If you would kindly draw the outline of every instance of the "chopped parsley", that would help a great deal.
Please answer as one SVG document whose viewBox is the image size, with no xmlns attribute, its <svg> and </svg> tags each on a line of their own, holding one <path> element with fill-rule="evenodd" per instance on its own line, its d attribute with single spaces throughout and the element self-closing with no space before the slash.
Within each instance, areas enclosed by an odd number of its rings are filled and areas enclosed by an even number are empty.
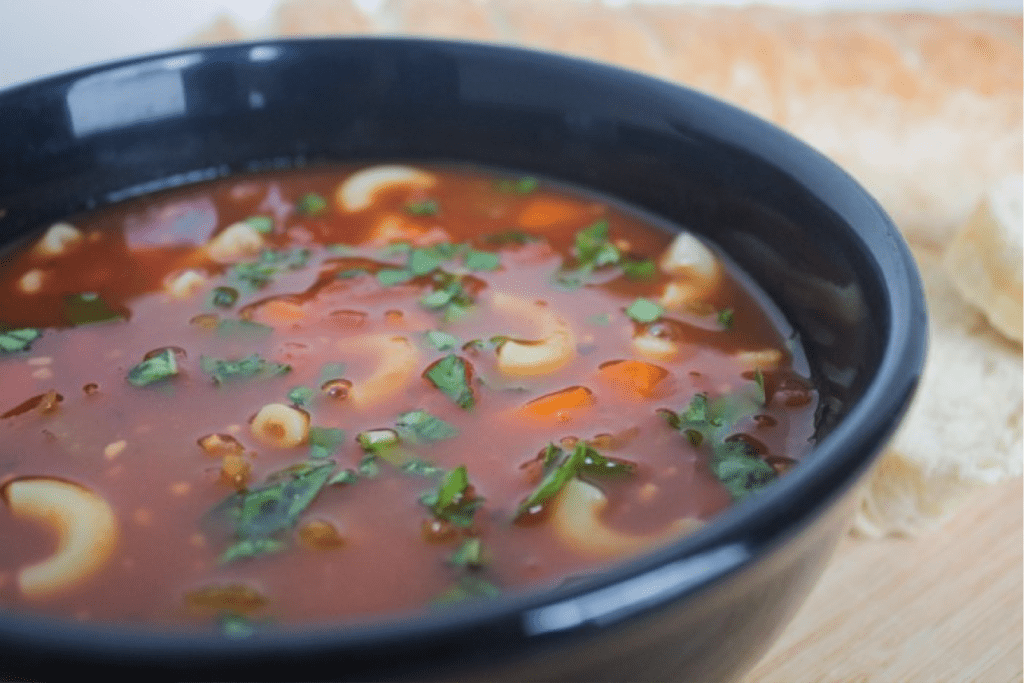
<svg viewBox="0 0 1024 683">
<path fill-rule="evenodd" d="M 414 458 L 402 465 L 401 470 L 406 473 L 421 476 L 433 478 L 444 474 L 444 469 L 427 461 L 418 458 Z"/>
<path fill-rule="evenodd" d="M 626 314 L 635 321 L 641 323 L 652 323 L 658 320 L 665 312 L 663 308 L 657 303 L 645 298 L 637 298 L 626 310 Z"/>
<path fill-rule="evenodd" d="M 469 270 L 482 271 L 492 271 L 497 270 L 500 266 L 500 259 L 498 255 L 491 252 L 468 249 L 463 258 L 466 266 Z"/>
<path fill-rule="evenodd" d="M 509 229 L 501 232 L 488 235 L 483 238 L 483 243 L 489 246 L 501 247 L 511 245 L 521 246 L 533 242 L 541 241 L 541 239 L 527 232 L 517 229 Z"/>
<path fill-rule="evenodd" d="M 407 282 L 414 277 L 410 271 L 403 269 L 382 269 L 376 272 L 376 278 L 381 285 L 387 287 Z"/>
<path fill-rule="evenodd" d="M 423 410 L 416 410 L 400 414 L 396 421 L 396 428 L 399 435 L 404 441 L 414 444 L 439 441 L 457 436 L 459 431 L 451 424 Z"/>
<path fill-rule="evenodd" d="M 361 466 L 361 472 L 364 464 L 369 467 L 371 462 L 374 469 L 374 477 L 379 469 L 377 462 L 378 458 L 382 459 L 396 467 L 400 467 L 410 459 L 409 453 L 403 446 L 397 431 L 389 428 L 382 428 L 362 431 L 356 435 L 356 440 L 366 453 Z"/>
<path fill-rule="evenodd" d="M 311 254 L 308 248 L 296 248 L 292 249 L 276 250 L 266 249 L 261 252 L 258 260 L 236 264 L 228 271 L 232 277 L 241 283 L 254 290 L 263 288 L 271 282 L 281 272 L 287 270 L 297 270 L 306 266 Z"/>
<path fill-rule="evenodd" d="M 609 240 L 609 221 L 602 219 L 576 233 L 572 252 L 574 259 L 572 267 L 564 267 L 555 274 L 555 283 L 565 288 L 573 289 L 592 282 L 594 271 L 613 266 L 619 267 L 626 278 L 635 281 L 651 280 L 657 271 L 654 261 L 650 258 L 640 257 L 625 253 Z"/>
<path fill-rule="evenodd" d="M 738 426 L 741 421 L 754 417 L 764 407 L 765 397 L 763 377 L 758 370 L 752 383 L 733 393 L 711 400 L 706 393 L 697 393 L 684 411 L 678 413 L 663 411 L 670 425 L 684 434 L 693 446 L 710 450 L 710 469 L 736 501 L 742 499 L 773 481 L 777 475 L 776 471 L 755 453 L 747 441 L 733 437 L 738 433 Z"/>
<path fill-rule="evenodd" d="M 506 178 L 502 179 L 498 179 L 493 182 L 494 189 L 501 193 L 523 195 L 531 193 L 539 187 L 539 180 L 531 176 L 525 176 L 520 178 L 510 179 Z"/>
<path fill-rule="evenodd" d="M 305 216 L 317 216 L 323 214 L 328 207 L 328 201 L 320 194 L 311 192 L 304 195 L 296 202 L 295 208 L 298 213 Z"/>
<path fill-rule="evenodd" d="M 22 328 L 18 329 L 0 332 L 0 353 L 11 353 L 29 350 L 33 342 L 41 336 L 42 332 L 34 328 Z"/>
<path fill-rule="evenodd" d="M 300 385 L 293 388 L 288 392 L 287 397 L 290 402 L 297 407 L 306 407 L 315 395 L 315 391 L 309 387 Z"/>
<path fill-rule="evenodd" d="M 471 366 L 462 358 L 453 354 L 449 354 L 428 367 L 423 376 L 434 386 L 459 406 L 464 409 L 471 409 L 475 404 L 475 396 L 470 385 L 471 373 Z"/>
<path fill-rule="evenodd" d="M 476 537 L 472 537 L 465 540 L 448 558 L 448 562 L 454 566 L 478 568 L 486 565 L 486 560 L 482 544 L 481 539 Z"/>
<path fill-rule="evenodd" d="M 218 286 L 211 292 L 210 303 L 214 306 L 221 308 L 229 308 L 234 305 L 239 297 L 239 292 L 235 288 L 224 286 Z"/>
<path fill-rule="evenodd" d="M 167 348 L 135 365 L 129 371 L 127 377 L 128 382 L 137 387 L 145 386 L 168 379 L 178 374 L 178 367 L 175 352 L 171 349 Z"/>
<path fill-rule="evenodd" d="M 270 475 L 262 486 L 242 492 L 234 493 L 214 508 L 210 514 L 213 519 L 226 521 L 233 527 L 235 542 L 222 553 L 220 559 L 223 563 L 278 551 L 284 548 L 284 541 L 280 537 L 282 533 L 293 528 L 298 522 L 302 514 L 317 496 L 330 477 L 335 465 L 333 460 L 301 463 Z"/>
<path fill-rule="evenodd" d="M 310 459 L 322 459 L 327 458 L 335 454 L 343 443 L 346 435 L 344 430 L 339 428 L 319 427 L 309 427 L 307 440 L 310 445 Z"/>
<path fill-rule="evenodd" d="M 717 320 L 718 322 L 724 330 L 729 330 L 732 328 L 734 321 L 734 312 L 732 308 L 723 308 L 717 314 Z"/>
<path fill-rule="evenodd" d="M 359 479 L 359 475 L 351 469 L 344 469 L 328 480 L 327 485 L 337 485 L 342 484 L 347 485 L 355 483 Z"/>
<path fill-rule="evenodd" d="M 272 232 L 274 227 L 274 221 L 272 217 L 267 215 L 258 215 L 247 218 L 243 222 L 251 227 L 257 232 L 263 234 L 268 234 Z"/>
<path fill-rule="evenodd" d="M 420 304 L 429 309 L 442 312 L 445 320 L 449 322 L 459 320 L 467 314 L 473 305 L 474 300 L 470 293 L 465 289 L 463 277 L 440 270 L 432 274 L 432 282 L 434 289 L 420 298 Z"/>
<path fill-rule="evenodd" d="M 520 504 L 514 516 L 515 520 L 544 504 L 557 495 L 569 480 L 580 474 L 604 477 L 617 477 L 632 476 L 636 471 L 636 464 L 625 460 L 605 456 L 581 439 L 575 445 L 572 451 L 568 452 L 554 444 L 549 444 L 540 459 L 544 468 L 544 476 L 537 486 Z"/>
<path fill-rule="evenodd" d="M 433 199 L 426 199 L 424 200 L 407 203 L 404 208 L 407 213 L 414 216 L 435 216 L 439 211 L 440 207 L 438 202 Z"/>
<path fill-rule="evenodd" d="M 433 604 L 439 606 L 479 599 L 490 599 L 498 597 L 501 593 L 500 589 L 492 583 L 481 577 L 474 574 L 465 574 L 459 578 L 457 583 L 434 599 Z"/>
<path fill-rule="evenodd" d="M 435 491 L 426 493 L 421 496 L 420 501 L 433 512 L 436 517 L 460 527 L 467 528 L 472 525 L 475 512 L 485 500 L 473 494 L 465 465 L 460 466 L 447 472 Z"/>
<path fill-rule="evenodd" d="M 243 379 L 266 378 L 281 375 L 291 371 L 290 365 L 271 362 L 264 359 L 257 354 L 252 355 L 236 360 L 219 359 L 207 356 L 200 356 L 200 366 L 203 372 L 211 376 L 215 384 L 222 384 L 226 382 Z"/>
<path fill-rule="evenodd" d="M 462 344 L 459 338 L 449 333 L 438 330 L 428 330 L 423 335 L 424 340 L 432 347 L 440 351 L 445 351 L 457 348 Z"/>
</svg>

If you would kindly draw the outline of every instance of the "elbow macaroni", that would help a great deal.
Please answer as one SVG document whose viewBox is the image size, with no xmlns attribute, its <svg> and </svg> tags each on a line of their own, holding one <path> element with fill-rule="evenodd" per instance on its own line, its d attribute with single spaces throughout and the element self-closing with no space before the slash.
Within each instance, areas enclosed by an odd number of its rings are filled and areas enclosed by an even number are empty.
<svg viewBox="0 0 1024 683">
<path fill-rule="evenodd" d="M 9 482 L 0 489 L 0 494 L 15 517 L 32 520 L 50 527 L 57 537 L 57 549 L 51 556 L 37 563 L 21 568 L 18 573 L 17 581 L 22 594 L 31 599 L 44 599 L 73 587 L 102 568 L 112 555 L 119 537 L 118 523 L 112 509 L 106 500 L 91 490 L 69 481 L 45 477 L 24 477 Z"/>
</svg>

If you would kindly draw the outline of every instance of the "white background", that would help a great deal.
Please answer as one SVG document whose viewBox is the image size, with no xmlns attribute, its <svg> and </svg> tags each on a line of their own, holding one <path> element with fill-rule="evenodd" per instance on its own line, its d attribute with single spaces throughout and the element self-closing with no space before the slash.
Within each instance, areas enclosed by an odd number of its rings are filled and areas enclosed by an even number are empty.
<svg viewBox="0 0 1024 683">
<path fill-rule="evenodd" d="M 227 12 L 243 26 L 258 27 L 279 0 L 0 0 L 0 87 L 75 67 L 146 52 L 176 48 L 220 13 Z M 1021 12 L 1021 0 L 839 0 L 760 0 L 759 4 L 808 8 L 961 10 L 986 9 Z M 750 5 L 743 0 L 700 0 L 688 4 Z M 384 0 L 354 0 L 365 9 L 372 10 Z M 610 5 L 626 5 L 630 0 L 604 0 Z M 443 2 L 438 0 L 439 11 L 443 11 Z"/>
</svg>

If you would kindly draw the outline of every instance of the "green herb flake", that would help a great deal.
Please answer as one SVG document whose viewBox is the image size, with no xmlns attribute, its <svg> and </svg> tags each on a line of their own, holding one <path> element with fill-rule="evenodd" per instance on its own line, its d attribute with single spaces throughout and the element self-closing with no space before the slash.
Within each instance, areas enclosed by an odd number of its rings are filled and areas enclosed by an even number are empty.
<svg viewBox="0 0 1024 683">
<path fill-rule="evenodd" d="M 269 362 L 256 354 L 236 360 L 219 359 L 201 355 L 200 366 L 203 372 L 211 376 L 215 384 L 222 384 L 226 382 L 243 379 L 266 378 L 281 375 L 291 371 L 290 365 Z"/>
<path fill-rule="evenodd" d="M 356 439 L 360 446 L 367 452 L 373 454 L 378 454 L 386 450 L 400 446 L 400 439 L 396 430 L 386 429 L 375 429 L 362 431 L 357 434 Z"/>
<path fill-rule="evenodd" d="M 211 292 L 210 301 L 211 305 L 221 308 L 230 308 L 236 303 L 239 297 L 239 293 L 235 288 L 224 286 L 218 286 Z"/>
<path fill-rule="evenodd" d="M 575 237 L 574 246 L 574 253 L 578 262 L 583 265 L 596 268 L 617 263 L 621 257 L 619 249 L 609 242 L 608 237 L 610 226 L 607 220 L 600 220 L 578 232 Z"/>
<path fill-rule="evenodd" d="M 694 396 L 685 410 L 679 413 L 665 412 L 670 425 L 684 434 L 694 447 L 711 449 L 710 468 L 716 477 L 736 500 L 744 498 L 774 480 L 778 473 L 755 453 L 746 441 L 736 438 L 740 423 L 755 416 L 763 408 L 765 400 L 763 376 L 757 371 L 752 382 L 727 395 L 711 400 L 704 392 Z"/>
<path fill-rule="evenodd" d="M 262 555 L 280 552 L 286 547 L 284 542 L 269 538 L 258 538 L 254 539 L 246 539 L 235 542 L 222 552 L 218 559 L 221 564 L 226 564 L 241 559 L 246 559 Z"/>
<path fill-rule="evenodd" d="M 43 334 L 40 330 L 32 328 L 21 328 L 17 329 L 0 332 L 0 353 L 12 353 L 29 350 L 32 343 Z"/>
<path fill-rule="evenodd" d="M 720 326 L 725 330 L 729 330 L 733 327 L 734 321 L 734 311 L 730 308 L 724 308 L 717 313 L 717 320 Z"/>
<path fill-rule="evenodd" d="M 464 265 L 471 270 L 478 271 L 494 271 L 499 269 L 501 264 L 499 256 L 495 253 L 470 249 L 464 255 Z"/>
<path fill-rule="evenodd" d="M 338 279 L 350 279 L 369 274 L 369 271 L 364 268 L 351 268 L 353 269 L 348 269 L 337 272 L 335 276 Z"/>
<path fill-rule="evenodd" d="M 118 320 L 126 320 L 128 316 L 126 311 L 113 308 L 95 292 L 84 292 L 65 296 L 64 300 L 65 306 L 64 317 L 68 324 L 78 326 Z"/>
<path fill-rule="evenodd" d="M 463 409 L 471 409 L 475 404 L 475 397 L 470 386 L 471 366 L 462 358 L 453 354 L 449 354 L 428 367 L 423 376 L 434 386 Z"/>
<path fill-rule="evenodd" d="M 396 421 L 396 429 L 403 440 L 413 444 L 434 442 L 455 437 L 459 432 L 454 426 L 443 420 L 422 410 L 416 410 L 400 414 Z"/>
<path fill-rule="evenodd" d="M 219 629 L 222 635 L 228 638 L 237 639 L 242 639 L 250 637 L 258 631 L 257 625 L 247 618 L 241 615 L 235 614 L 226 614 L 221 616 L 218 622 Z"/>
<path fill-rule="evenodd" d="M 308 436 L 308 442 L 310 445 L 310 453 L 309 457 L 312 459 L 322 459 L 327 458 L 335 454 L 344 442 L 346 434 L 341 428 L 319 427 L 309 427 Z"/>
<path fill-rule="evenodd" d="M 137 387 L 141 387 L 168 379 L 178 374 L 176 355 L 172 349 L 165 349 L 144 360 L 130 369 L 127 376 L 128 382 Z"/>
<path fill-rule="evenodd" d="M 407 213 L 414 216 L 434 216 L 439 212 L 440 206 L 438 202 L 434 199 L 426 199 L 424 200 L 407 203 L 404 208 Z"/>
<path fill-rule="evenodd" d="M 328 202 L 323 196 L 317 193 L 310 192 L 300 197 L 295 206 L 296 212 L 305 216 L 317 216 L 323 214 L 328 207 Z"/>
<path fill-rule="evenodd" d="M 631 281 L 650 281 L 656 276 L 657 270 L 655 262 L 649 258 L 641 258 L 630 257 L 622 259 L 621 264 L 624 276 Z"/>
<path fill-rule="evenodd" d="M 488 235 L 483 238 L 483 243 L 489 246 L 498 247 L 513 245 L 514 246 L 522 246 L 534 242 L 542 241 L 538 237 L 519 229 L 509 229 L 504 231 Z"/>
<path fill-rule="evenodd" d="M 588 318 L 588 322 L 595 325 L 600 326 L 609 326 L 611 323 L 611 315 L 607 313 L 602 314 L 594 315 Z"/>
<path fill-rule="evenodd" d="M 443 262 L 443 258 L 438 253 L 432 249 L 424 248 L 416 248 L 410 252 L 406 268 L 414 276 L 420 276 L 429 274 L 441 266 Z"/>
<path fill-rule="evenodd" d="M 446 332 L 438 330 L 429 330 L 424 333 L 423 337 L 427 344 L 440 351 L 452 350 L 459 347 L 461 343 L 458 337 Z"/>
<path fill-rule="evenodd" d="M 444 469 L 422 459 L 412 458 L 400 467 L 402 471 L 409 474 L 431 478 L 443 475 L 445 473 Z"/>
<path fill-rule="evenodd" d="M 422 296 L 419 301 L 425 307 L 431 309 L 441 309 L 451 302 L 455 295 L 454 291 L 444 290 L 434 290 Z"/>
<path fill-rule="evenodd" d="M 257 215 L 245 219 L 244 222 L 254 229 L 257 232 L 263 234 L 269 234 L 273 231 L 274 225 L 274 221 L 272 217 L 267 215 Z"/>
<path fill-rule="evenodd" d="M 448 558 L 448 562 L 454 566 L 478 568 L 486 565 L 486 560 L 483 549 L 482 543 L 480 538 L 473 537 L 465 540 Z"/>
<path fill-rule="evenodd" d="M 233 265 L 229 272 L 232 277 L 251 289 L 261 289 L 270 283 L 281 272 L 285 270 L 297 270 L 306 266 L 311 256 L 311 252 L 307 247 L 281 250 L 266 249 L 261 252 L 259 258 L 255 261 L 240 263 Z"/>
<path fill-rule="evenodd" d="M 549 443 L 540 459 L 544 468 L 544 475 L 541 481 L 527 497 L 520 504 L 513 519 L 517 519 L 522 515 L 550 500 L 558 494 L 569 480 L 581 473 L 592 476 L 617 478 L 635 475 L 637 467 L 636 463 L 621 459 L 604 456 L 583 440 L 577 442 L 572 452 L 568 453 L 557 445 Z"/>
<path fill-rule="evenodd" d="M 309 387 L 300 385 L 292 388 L 287 395 L 288 400 L 297 407 L 306 407 L 315 395 L 315 391 Z"/>
<path fill-rule="evenodd" d="M 369 453 L 364 456 L 360 461 L 358 465 L 358 475 L 367 479 L 374 479 L 380 475 L 380 469 L 376 455 Z"/>
<path fill-rule="evenodd" d="M 439 518 L 448 521 L 457 526 L 464 528 L 472 526 L 474 516 L 476 511 L 484 501 L 483 498 L 471 495 L 471 489 L 466 468 L 463 464 L 445 474 L 436 491 L 429 492 L 422 495 L 420 501 L 426 506 Z"/>
<path fill-rule="evenodd" d="M 350 485 L 355 483 L 359 480 L 359 475 L 351 469 L 343 469 L 326 482 L 329 485 Z"/>
<path fill-rule="evenodd" d="M 413 278 L 413 273 L 405 269 L 381 269 L 376 273 L 376 277 L 379 283 L 384 287 L 388 287 L 407 282 Z"/>
<path fill-rule="evenodd" d="M 209 516 L 216 520 L 226 520 L 233 526 L 236 540 L 221 556 L 222 563 L 278 551 L 284 548 L 284 542 L 277 536 L 294 527 L 303 513 L 318 495 L 330 477 L 335 465 L 333 460 L 300 463 L 270 475 L 262 486 L 233 494 L 219 504 L 211 512 Z"/>
<path fill-rule="evenodd" d="M 665 312 L 663 308 L 657 303 L 645 298 L 637 298 L 626 310 L 626 314 L 632 319 L 640 323 L 652 323 L 658 320 Z"/>
<path fill-rule="evenodd" d="M 711 463 L 711 471 L 729 492 L 734 500 L 741 500 L 775 480 L 777 476 L 776 471 L 766 462 L 752 453 L 746 443 L 739 440 L 716 444 Z"/>
<path fill-rule="evenodd" d="M 492 583 L 476 575 L 468 574 L 459 578 L 458 582 L 450 588 L 439 595 L 433 600 L 433 604 L 439 607 L 473 600 L 492 599 L 500 596 L 501 592 L 499 588 Z"/>
<path fill-rule="evenodd" d="M 534 508 L 546 502 L 558 494 L 567 482 L 576 475 L 580 465 L 586 455 L 587 446 L 584 442 L 580 441 L 568 456 L 560 449 L 553 451 L 549 448 L 545 455 L 545 461 L 550 454 L 552 462 L 546 469 L 544 477 L 529 495 L 520 504 L 514 516 L 514 520 Z"/>
<path fill-rule="evenodd" d="M 530 176 L 525 176 L 515 179 L 498 179 L 494 181 L 493 186 L 497 191 L 508 194 L 513 194 L 524 195 L 532 193 L 539 187 L 540 183 L 537 178 Z"/>
</svg>

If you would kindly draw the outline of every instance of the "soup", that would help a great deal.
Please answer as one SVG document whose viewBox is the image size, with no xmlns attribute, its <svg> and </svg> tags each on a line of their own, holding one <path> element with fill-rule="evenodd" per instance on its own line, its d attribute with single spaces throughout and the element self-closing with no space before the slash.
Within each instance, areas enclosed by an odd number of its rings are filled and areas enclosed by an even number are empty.
<svg viewBox="0 0 1024 683">
<path fill-rule="evenodd" d="M 6 254 L 0 280 L 0 494 L 0 603 L 7 608 L 92 620 L 205 625 L 239 636 L 270 625 L 353 619 L 488 597 L 571 579 L 693 532 L 715 514 L 774 481 L 810 450 L 816 396 L 796 339 L 770 304 L 727 260 L 693 236 L 602 197 L 530 178 L 466 168 L 387 165 L 295 171 L 233 178 L 147 197 L 60 223 Z"/>
</svg>

